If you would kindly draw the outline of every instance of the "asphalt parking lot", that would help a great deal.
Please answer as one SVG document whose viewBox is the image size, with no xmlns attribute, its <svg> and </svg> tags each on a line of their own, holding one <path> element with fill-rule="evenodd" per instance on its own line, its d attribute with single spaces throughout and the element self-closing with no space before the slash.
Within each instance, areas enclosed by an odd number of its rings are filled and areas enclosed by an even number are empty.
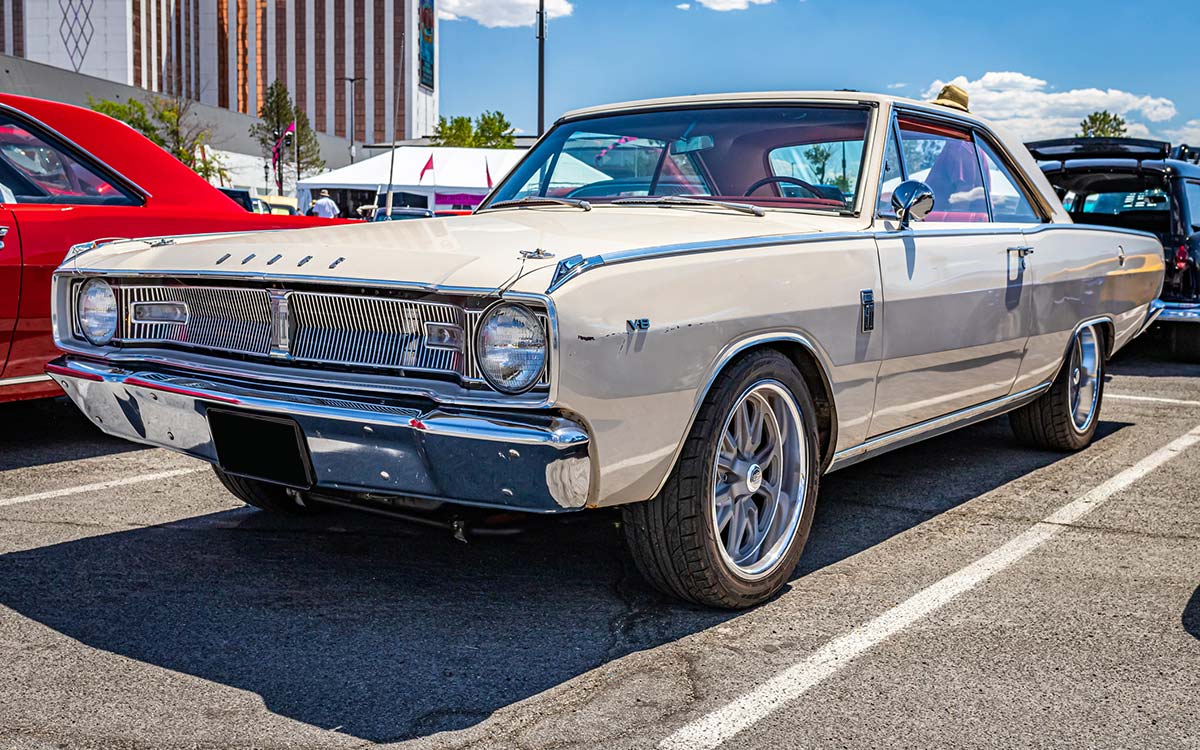
<svg viewBox="0 0 1200 750">
<path fill-rule="evenodd" d="M 735 615 L 676 605 L 643 585 L 623 551 L 613 514 L 531 522 L 520 535 L 455 541 L 449 533 L 348 511 L 297 520 L 266 517 L 235 502 L 203 465 L 185 458 L 107 439 L 60 401 L 0 406 L 0 748 L 344 748 L 393 743 L 416 748 L 625 748 L 734 746 L 761 748 L 904 747 L 1200 747 L 1200 443 L 1200 367 L 1166 360 L 1159 342 L 1147 339 L 1113 363 L 1097 444 L 1071 457 L 1016 446 L 1002 418 L 828 476 L 802 566 L 784 594 L 759 609 Z"/>
</svg>

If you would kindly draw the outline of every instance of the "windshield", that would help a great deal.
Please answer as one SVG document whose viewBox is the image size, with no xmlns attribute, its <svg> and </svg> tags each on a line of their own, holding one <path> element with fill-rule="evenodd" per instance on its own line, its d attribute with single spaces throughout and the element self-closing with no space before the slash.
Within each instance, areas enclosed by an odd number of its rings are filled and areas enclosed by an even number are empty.
<svg viewBox="0 0 1200 750">
<path fill-rule="evenodd" d="M 500 202 L 535 197 L 581 199 L 593 204 L 633 197 L 664 196 L 692 196 L 778 208 L 846 212 L 855 206 L 869 120 L 868 109 L 848 106 L 773 106 L 690 109 L 636 113 L 576 120 L 556 127 L 502 184 L 485 208 Z"/>
</svg>

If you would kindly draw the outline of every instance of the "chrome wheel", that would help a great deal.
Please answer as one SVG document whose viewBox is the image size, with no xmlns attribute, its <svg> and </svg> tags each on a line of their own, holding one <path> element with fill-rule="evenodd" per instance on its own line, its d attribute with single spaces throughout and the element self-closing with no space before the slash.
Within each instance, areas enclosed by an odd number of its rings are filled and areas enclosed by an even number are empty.
<svg viewBox="0 0 1200 750">
<path fill-rule="evenodd" d="M 1093 326 L 1086 326 L 1077 333 L 1069 365 L 1070 369 L 1068 377 L 1068 396 L 1073 426 L 1077 432 L 1084 433 L 1089 429 L 1096 414 L 1100 391 L 1099 381 L 1102 355 L 1098 336 Z"/>
<path fill-rule="evenodd" d="M 756 383 L 741 394 L 726 418 L 716 450 L 711 491 L 712 520 L 723 559 L 739 577 L 752 580 L 769 575 L 786 555 L 796 535 L 804 508 L 808 470 L 808 447 L 799 409 L 792 394 L 779 381 L 767 380 Z"/>
</svg>

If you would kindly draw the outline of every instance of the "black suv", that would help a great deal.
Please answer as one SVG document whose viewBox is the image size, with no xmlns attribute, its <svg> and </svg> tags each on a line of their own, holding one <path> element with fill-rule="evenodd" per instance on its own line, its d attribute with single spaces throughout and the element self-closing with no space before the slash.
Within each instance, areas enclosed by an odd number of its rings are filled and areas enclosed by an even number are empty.
<svg viewBox="0 0 1200 750">
<path fill-rule="evenodd" d="M 1129 138 L 1071 138 L 1032 142 L 1026 144 L 1076 223 L 1118 227 L 1150 232 L 1159 237 L 1165 249 L 1167 270 L 1162 296 L 1155 304 L 1163 309 L 1158 320 L 1166 325 L 1172 353 L 1181 359 L 1200 363 L 1200 151 L 1182 145 L 1174 148 L 1166 142 Z"/>
</svg>

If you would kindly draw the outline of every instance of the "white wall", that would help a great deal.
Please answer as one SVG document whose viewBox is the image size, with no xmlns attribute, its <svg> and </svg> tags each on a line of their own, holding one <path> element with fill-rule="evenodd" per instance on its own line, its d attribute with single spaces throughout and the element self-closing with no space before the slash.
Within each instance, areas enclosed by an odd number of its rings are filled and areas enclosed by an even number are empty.
<svg viewBox="0 0 1200 750">
<path fill-rule="evenodd" d="M 74 14 L 64 14 L 58 0 L 25 0 L 25 55 L 27 59 L 125 84 L 132 84 L 132 58 L 130 53 L 131 7 L 129 0 L 101 0 L 92 4 L 86 16 L 92 28 L 91 39 L 80 44 L 82 56 L 73 56 L 64 39 L 65 34 L 61 28 L 65 19 L 71 26 L 75 25 Z M 11 21 L 11 9 L 7 18 Z"/>
</svg>

